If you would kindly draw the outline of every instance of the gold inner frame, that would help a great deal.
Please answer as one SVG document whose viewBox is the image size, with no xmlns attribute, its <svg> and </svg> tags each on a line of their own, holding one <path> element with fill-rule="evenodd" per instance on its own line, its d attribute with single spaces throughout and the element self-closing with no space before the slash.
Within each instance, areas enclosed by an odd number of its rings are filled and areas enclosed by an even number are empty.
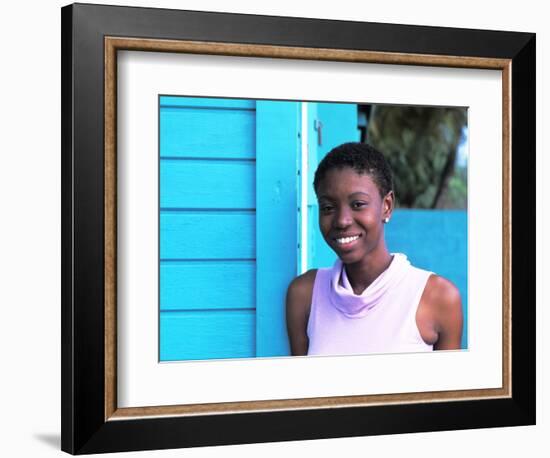
<svg viewBox="0 0 550 458">
<path fill-rule="evenodd" d="M 187 41 L 105 37 L 104 86 L 104 156 L 104 160 L 105 272 L 105 390 L 104 403 L 105 421 L 138 419 L 146 417 L 244 413 L 264 411 L 330 408 L 447 401 L 474 400 L 497 398 L 510 398 L 512 393 L 511 378 L 511 230 L 511 60 L 507 59 L 392 53 L 352 50 L 310 48 Z M 389 64 L 488 69 L 500 70 L 502 74 L 502 182 L 503 214 L 502 219 L 503 241 L 502 250 L 503 262 L 502 269 L 503 281 L 502 304 L 502 376 L 503 384 L 501 388 L 426 392 L 416 393 L 327 397 L 314 398 L 159 406 L 149 406 L 129 408 L 117 408 L 117 322 L 116 301 L 117 281 L 116 274 L 117 218 L 117 123 L 117 50 L 123 50 L 254 57 Z"/>
</svg>

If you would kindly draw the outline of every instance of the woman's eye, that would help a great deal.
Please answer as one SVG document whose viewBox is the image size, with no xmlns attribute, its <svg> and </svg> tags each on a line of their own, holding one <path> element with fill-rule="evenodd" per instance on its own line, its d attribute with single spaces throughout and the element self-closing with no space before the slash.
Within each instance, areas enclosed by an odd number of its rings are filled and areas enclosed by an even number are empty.
<svg viewBox="0 0 550 458">
<path fill-rule="evenodd" d="M 360 209 L 368 205 L 366 204 L 368 203 L 361 201 L 354 201 L 351 206 L 352 206 L 353 209 Z"/>
<path fill-rule="evenodd" d="M 333 206 L 324 204 L 326 205 L 321 205 L 320 208 L 321 212 L 326 213 L 332 211 L 333 207 Z"/>
</svg>

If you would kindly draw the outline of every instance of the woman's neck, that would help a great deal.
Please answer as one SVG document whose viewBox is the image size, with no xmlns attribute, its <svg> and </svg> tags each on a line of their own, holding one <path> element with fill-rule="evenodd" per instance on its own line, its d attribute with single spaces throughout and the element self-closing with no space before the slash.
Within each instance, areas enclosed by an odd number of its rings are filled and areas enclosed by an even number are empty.
<svg viewBox="0 0 550 458">
<path fill-rule="evenodd" d="M 355 294 L 359 295 L 383 272 L 388 268 L 392 261 L 392 256 L 384 245 L 383 250 L 379 250 L 375 253 L 371 253 L 361 260 L 355 263 L 345 265 L 346 275 Z"/>
</svg>

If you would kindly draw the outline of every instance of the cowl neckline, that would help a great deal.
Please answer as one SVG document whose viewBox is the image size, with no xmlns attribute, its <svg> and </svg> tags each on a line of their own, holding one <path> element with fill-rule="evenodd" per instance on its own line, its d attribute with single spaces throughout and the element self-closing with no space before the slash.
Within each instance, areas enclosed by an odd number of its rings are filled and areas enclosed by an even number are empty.
<svg viewBox="0 0 550 458">
<path fill-rule="evenodd" d="M 388 267 L 359 295 L 355 294 L 347 277 L 344 265 L 340 259 L 337 259 L 331 271 L 330 294 L 330 300 L 333 306 L 343 313 L 347 318 L 359 318 L 364 316 L 380 302 L 382 298 L 388 291 L 402 280 L 411 264 L 403 253 L 392 253 L 393 258 Z"/>
</svg>

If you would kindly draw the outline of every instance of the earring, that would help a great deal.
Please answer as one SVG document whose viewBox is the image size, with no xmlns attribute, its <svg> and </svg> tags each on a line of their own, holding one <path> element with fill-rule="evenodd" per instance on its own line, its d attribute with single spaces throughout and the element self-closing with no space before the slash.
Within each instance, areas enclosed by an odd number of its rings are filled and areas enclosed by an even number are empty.
<svg viewBox="0 0 550 458">
<path fill-rule="evenodd" d="M 383 220 L 384 222 L 385 223 L 387 224 L 389 221 L 389 217 L 387 217 Z"/>
</svg>

